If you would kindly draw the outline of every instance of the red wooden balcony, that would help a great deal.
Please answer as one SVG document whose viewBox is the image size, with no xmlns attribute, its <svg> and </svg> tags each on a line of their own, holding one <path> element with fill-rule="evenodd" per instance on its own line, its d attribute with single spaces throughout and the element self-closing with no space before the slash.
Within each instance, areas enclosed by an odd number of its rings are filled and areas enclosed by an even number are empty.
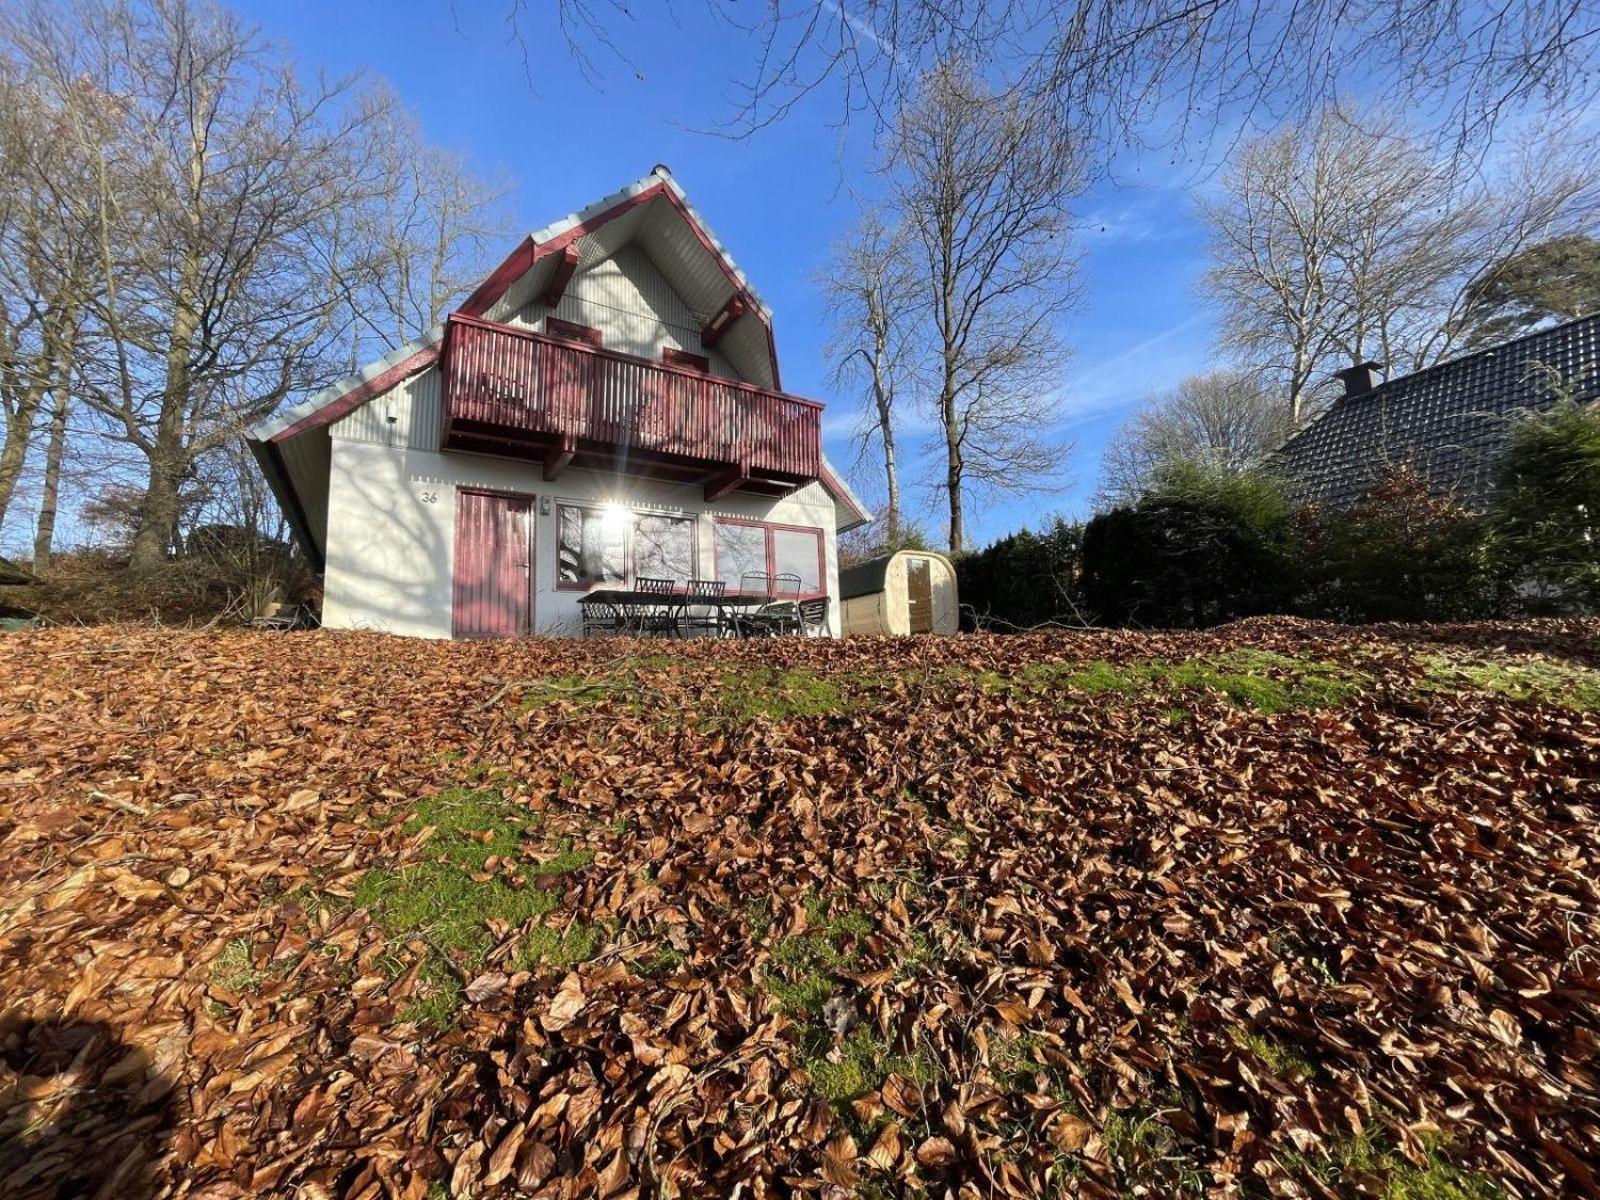
<svg viewBox="0 0 1600 1200">
<path fill-rule="evenodd" d="M 820 476 L 821 404 L 691 370 L 459 315 L 448 318 L 442 363 L 444 448 L 540 459 L 549 480 L 568 467 L 607 470 L 704 484 L 708 501 L 737 489 L 778 496 Z"/>
</svg>

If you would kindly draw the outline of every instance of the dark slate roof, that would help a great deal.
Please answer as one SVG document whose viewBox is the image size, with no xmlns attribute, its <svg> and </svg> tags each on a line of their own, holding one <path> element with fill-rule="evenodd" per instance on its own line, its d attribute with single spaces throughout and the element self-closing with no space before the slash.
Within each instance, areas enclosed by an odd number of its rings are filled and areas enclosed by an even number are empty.
<svg viewBox="0 0 1600 1200">
<path fill-rule="evenodd" d="M 1451 493 L 1469 509 L 1486 506 L 1508 435 L 1518 414 L 1550 407 L 1557 401 L 1539 367 L 1554 367 L 1584 401 L 1600 397 L 1600 314 L 1565 323 L 1386 382 L 1364 393 L 1339 399 L 1328 411 L 1289 441 L 1279 452 L 1278 465 L 1296 499 L 1347 506 L 1390 469 L 1408 465 L 1421 473 L 1436 493 Z"/>
<path fill-rule="evenodd" d="M 896 555 L 892 553 L 859 562 L 839 571 L 839 587 L 842 600 L 883 591 L 888 566 Z"/>
</svg>

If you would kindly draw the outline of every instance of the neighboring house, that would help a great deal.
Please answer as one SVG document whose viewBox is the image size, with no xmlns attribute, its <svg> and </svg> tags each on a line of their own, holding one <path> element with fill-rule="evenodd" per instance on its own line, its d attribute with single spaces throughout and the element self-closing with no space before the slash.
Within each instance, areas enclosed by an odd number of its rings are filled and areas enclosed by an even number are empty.
<svg viewBox="0 0 1600 1200">
<path fill-rule="evenodd" d="M 313 565 L 323 574 L 323 625 L 442 637 L 578 632 L 580 598 L 593 588 L 625 586 L 640 577 L 721 579 L 738 591 L 744 572 L 798 573 L 803 593 L 838 598 L 836 535 L 870 518 L 821 454 L 821 404 L 783 393 L 769 311 L 664 167 L 647 177 L 530 235 L 437 330 L 253 430 L 247 439 Z M 837 599 L 829 621 L 839 631 Z"/>
<path fill-rule="evenodd" d="M 1574 320 L 1386 382 L 1376 382 L 1377 364 L 1361 364 L 1339 373 L 1346 391 L 1329 410 L 1290 440 L 1279 452 L 1277 463 L 1295 499 L 1346 507 L 1390 470 L 1407 465 L 1419 472 L 1437 494 L 1449 493 L 1471 510 L 1487 506 L 1512 427 L 1521 415 L 1551 407 L 1559 398 L 1550 386 L 1552 369 L 1581 402 L 1600 397 L 1600 319 L 1599 315 Z"/>
</svg>

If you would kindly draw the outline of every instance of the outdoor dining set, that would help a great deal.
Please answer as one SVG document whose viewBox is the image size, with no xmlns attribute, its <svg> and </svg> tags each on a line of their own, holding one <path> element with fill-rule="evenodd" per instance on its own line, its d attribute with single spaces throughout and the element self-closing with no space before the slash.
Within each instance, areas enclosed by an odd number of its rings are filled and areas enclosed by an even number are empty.
<svg viewBox="0 0 1600 1200">
<path fill-rule="evenodd" d="M 802 580 L 798 574 L 769 574 L 745 572 L 737 590 L 730 590 L 726 580 L 692 579 L 682 583 L 672 579 L 639 577 L 631 588 L 606 588 L 590 591 L 580 601 L 583 636 L 599 635 L 687 637 L 692 636 L 726 637 L 825 636 L 828 631 L 828 596 L 802 596 Z"/>
</svg>

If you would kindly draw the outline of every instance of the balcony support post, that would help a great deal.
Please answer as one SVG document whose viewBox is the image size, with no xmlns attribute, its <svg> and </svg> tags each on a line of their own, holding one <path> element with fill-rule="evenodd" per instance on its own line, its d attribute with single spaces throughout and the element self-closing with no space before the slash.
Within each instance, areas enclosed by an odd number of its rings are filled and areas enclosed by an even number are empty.
<svg viewBox="0 0 1600 1200">
<path fill-rule="evenodd" d="M 575 456 L 575 439 L 570 436 L 564 436 L 546 452 L 543 462 L 543 479 L 547 482 L 553 482 L 557 480 Z"/>
</svg>

